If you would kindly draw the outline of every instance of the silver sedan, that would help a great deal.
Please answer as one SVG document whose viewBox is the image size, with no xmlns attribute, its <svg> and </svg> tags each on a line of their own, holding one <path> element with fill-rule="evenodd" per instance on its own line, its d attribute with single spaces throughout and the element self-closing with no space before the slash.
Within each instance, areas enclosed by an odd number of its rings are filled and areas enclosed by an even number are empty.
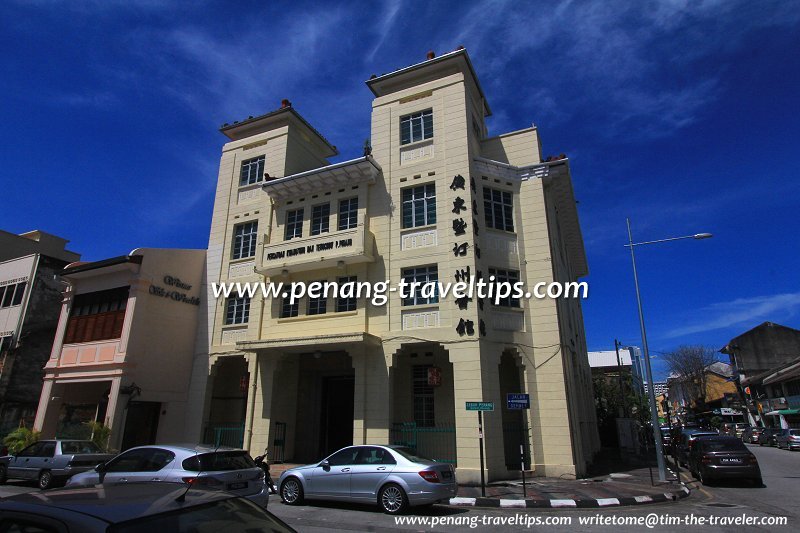
<svg viewBox="0 0 800 533">
<path fill-rule="evenodd" d="M 129 449 L 91 471 L 71 476 L 66 486 L 92 486 L 100 483 L 109 484 L 121 484 L 156 481 L 181 483 L 201 489 L 222 490 L 244 497 L 264 507 L 268 505 L 268 492 L 264 471 L 256 465 L 246 451 L 237 448 L 187 445 L 149 445 Z"/>
<path fill-rule="evenodd" d="M 338 451 L 320 462 L 287 470 L 279 478 L 278 485 L 282 500 L 287 504 L 294 505 L 302 503 L 304 499 L 313 499 L 371 503 L 377 503 L 384 512 L 391 514 L 400 514 L 410 506 L 432 504 L 454 497 L 458 491 L 453 467 L 449 464 L 436 462 L 415 455 L 411 449 L 397 446 L 364 445 L 348 447 Z"/>
</svg>

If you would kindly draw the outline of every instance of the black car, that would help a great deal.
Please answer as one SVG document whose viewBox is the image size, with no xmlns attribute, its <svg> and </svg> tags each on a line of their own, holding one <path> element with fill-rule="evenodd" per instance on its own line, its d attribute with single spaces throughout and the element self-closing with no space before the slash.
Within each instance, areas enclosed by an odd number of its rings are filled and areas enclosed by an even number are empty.
<svg viewBox="0 0 800 533">
<path fill-rule="evenodd" d="M 757 442 L 761 446 L 776 446 L 777 444 L 776 438 L 778 433 L 782 430 L 774 428 L 763 428 L 760 433 Z"/>
<path fill-rule="evenodd" d="M 758 439 L 761 432 L 763 428 L 756 426 L 748 426 L 744 431 L 741 437 L 742 441 L 749 444 L 753 444 L 758 443 Z"/>
<path fill-rule="evenodd" d="M 673 441 L 673 457 L 679 464 L 688 465 L 688 457 L 693 445 L 697 438 L 708 436 L 719 436 L 717 430 L 708 430 L 696 428 L 688 428 L 682 430 L 678 438 L 677 442 Z"/>
<path fill-rule="evenodd" d="M 696 439 L 689 455 L 689 471 L 704 484 L 716 479 L 748 479 L 756 486 L 762 486 L 762 478 L 757 459 L 747 448 L 742 441 L 734 436 L 704 436 Z"/>
<path fill-rule="evenodd" d="M 159 532 L 197 532 L 206 531 L 242 533 L 261 532 L 290 533 L 295 531 L 262 507 L 244 498 L 222 491 L 197 489 L 182 483 L 151 482 L 109 483 L 86 487 L 65 488 L 17 495 L 0 500 L 0 532 L 32 531 L 43 532 L 120 533 Z"/>
</svg>

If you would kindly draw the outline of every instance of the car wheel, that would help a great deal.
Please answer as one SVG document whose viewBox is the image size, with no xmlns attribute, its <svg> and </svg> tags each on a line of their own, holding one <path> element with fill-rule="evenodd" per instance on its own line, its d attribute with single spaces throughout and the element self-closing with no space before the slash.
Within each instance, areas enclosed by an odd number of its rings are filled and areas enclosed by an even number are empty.
<svg viewBox="0 0 800 533">
<path fill-rule="evenodd" d="M 52 474 L 48 471 L 45 470 L 40 473 L 38 480 L 38 484 L 39 488 L 43 490 L 47 489 L 51 487 L 53 481 Z"/>
<path fill-rule="evenodd" d="M 763 479 L 760 477 L 752 480 L 752 485 L 755 487 L 762 487 L 763 485 Z"/>
<path fill-rule="evenodd" d="M 7 467 L 4 465 L 0 465 L 0 484 L 5 484 L 7 480 Z"/>
<path fill-rule="evenodd" d="M 301 482 L 296 477 L 290 477 L 282 483 L 280 491 L 281 498 L 286 504 L 293 505 L 298 505 L 303 502 L 304 494 Z"/>
<path fill-rule="evenodd" d="M 381 490 L 379 494 L 378 501 L 379 505 L 384 512 L 395 515 L 403 513 L 408 508 L 408 500 L 406 495 L 402 488 L 395 484 L 386 484 Z"/>
</svg>

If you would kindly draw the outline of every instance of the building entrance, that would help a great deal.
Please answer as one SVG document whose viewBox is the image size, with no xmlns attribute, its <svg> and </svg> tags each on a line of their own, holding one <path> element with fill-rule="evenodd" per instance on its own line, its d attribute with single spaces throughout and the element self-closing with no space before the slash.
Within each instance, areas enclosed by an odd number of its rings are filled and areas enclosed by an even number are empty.
<svg viewBox="0 0 800 533">
<path fill-rule="evenodd" d="M 353 441 L 354 380 L 354 376 L 325 377 L 322 382 L 322 398 L 320 444 L 320 457 L 324 457 L 344 447 L 352 445 Z"/>
<path fill-rule="evenodd" d="M 128 412 L 126 418 L 121 447 L 122 451 L 126 450 L 132 447 L 151 444 L 155 443 L 157 432 L 161 406 L 160 402 L 140 402 L 132 401 L 127 408 Z"/>
</svg>

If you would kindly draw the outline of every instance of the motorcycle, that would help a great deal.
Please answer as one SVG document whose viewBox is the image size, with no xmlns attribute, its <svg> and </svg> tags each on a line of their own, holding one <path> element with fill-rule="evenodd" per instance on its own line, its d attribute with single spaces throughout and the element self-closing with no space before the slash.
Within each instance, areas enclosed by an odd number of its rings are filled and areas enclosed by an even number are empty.
<svg viewBox="0 0 800 533">
<path fill-rule="evenodd" d="M 266 447 L 263 454 L 258 456 L 254 458 L 255 464 L 264 471 L 265 475 L 265 480 L 268 486 L 270 493 L 277 494 L 277 489 L 274 483 L 270 473 L 270 468 L 268 458 L 268 450 Z"/>
</svg>

